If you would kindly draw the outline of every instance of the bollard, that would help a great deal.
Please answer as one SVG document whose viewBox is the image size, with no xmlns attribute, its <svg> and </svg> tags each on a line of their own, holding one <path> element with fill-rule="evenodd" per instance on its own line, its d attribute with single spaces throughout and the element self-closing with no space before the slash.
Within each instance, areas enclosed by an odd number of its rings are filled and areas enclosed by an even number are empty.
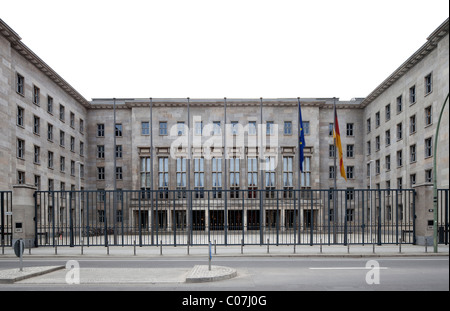
<svg viewBox="0 0 450 311">
<path fill-rule="evenodd" d="M 296 245 L 294 241 L 293 247 L 294 249 L 293 248 L 293 253 L 296 254 Z"/>
<path fill-rule="evenodd" d="M 373 243 L 373 252 L 375 255 L 375 243 Z"/>
<path fill-rule="evenodd" d="M 320 252 L 322 255 L 322 239 L 320 239 Z"/>
<path fill-rule="evenodd" d="M 216 241 L 215 239 L 214 241 L 214 254 L 216 255 L 217 254 Z"/>
<path fill-rule="evenodd" d="M 20 248 L 19 250 L 20 254 L 20 270 L 22 273 L 23 269 L 23 249 L 24 247 L 22 239 L 20 239 L 20 244 L 19 242 Z"/>
<path fill-rule="evenodd" d="M 427 237 L 426 239 L 425 237 L 425 253 L 427 253 L 428 241 Z"/>
<path fill-rule="evenodd" d="M 267 239 L 267 252 L 269 255 L 269 239 Z"/>
<path fill-rule="evenodd" d="M 189 242 L 188 240 L 187 247 L 187 255 L 190 255 L 190 249 Z"/>
<path fill-rule="evenodd" d="M 84 240 L 82 240 L 81 243 L 81 255 L 85 254 L 84 253 Z"/>
<path fill-rule="evenodd" d="M 29 255 L 31 255 L 31 245 L 29 245 Z"/>
<path fill-rule="evenodd" d="M 2 239 L 2 255 L 4 255 L 4 242 Z"/>
<path fill-rule="evenodd" d="M 160 242 L 160 255 L 163 255 L 162 243 L 162 239 Z"/>
<path fill-rule="evenodd" d="M 211 271 L 211 261 L 212 257 L 211 250 L 211 241 L 209 241 L 209 271 Z"/>
<path fill-rule="evenodd" d="M 350 254 L 350 244 L 347 244 L 347 253 Z"/>
<path fill-rule="evenodd" d="M 134 239 L 134 256 L 136 256 L 136 242 Z"/>
<path fill-rule="evenodd" d="M 399 246 L 399 253 L 401 253 L 402 241 L 402 239 L 398 240 L 400 241 Z"/>
<path fill-rule="evenodd" d="M 107 247 L 107 255 L 109 255 L 109 244 Z"/>
<path fill-rule="evenodd" d="M 241 254 L 243 254 L 243 251 L 244 243 L 243 239 L 241 239 Z"/>
<path fill-rule="evenodd" d="M 57 255 L 57 251 L 58 241 L 56 241 L 55 248 L 55 255 Z"/>
</svg>

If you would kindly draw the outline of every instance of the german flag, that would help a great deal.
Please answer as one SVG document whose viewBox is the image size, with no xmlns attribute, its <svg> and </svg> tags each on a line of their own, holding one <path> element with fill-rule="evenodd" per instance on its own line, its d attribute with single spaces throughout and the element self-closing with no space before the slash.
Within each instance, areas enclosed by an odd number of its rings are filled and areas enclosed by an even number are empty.
<svg viewBox="0 0 450 311">
<path fill-rule="evenodd" d="M 343 156 L 341 140 L 340 135 L 338 120 L 336 108 L 336 104 L 334 102 L 334 122 L 333 137 L 335 140 L 335 146 L 337 147 L 339 158 L 339 163 L 341 176 L 347 181 L 345 167 L 344 168 Z"/>
</svg>

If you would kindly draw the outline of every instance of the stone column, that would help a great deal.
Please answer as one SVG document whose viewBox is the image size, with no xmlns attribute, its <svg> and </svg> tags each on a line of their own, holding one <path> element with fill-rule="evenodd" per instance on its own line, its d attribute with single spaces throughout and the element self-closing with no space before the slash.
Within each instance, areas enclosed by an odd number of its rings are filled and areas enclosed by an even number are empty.
<svg viewBox="0 0 450 311">
<path fill-rule="evenodd" d="M 425 184 L 415 185 L 414 188 L 416 190 L 415 205 L 415 211 L 416 219 L 415 223 L 416 227 L 416 243 L 419 245 L 425 245 L 425 240 L 427 240 L 428 245 L 431 246 L 433 245 L 433 221 L 434 217 L 433 210 L 433 183 L 423 183 Z"/>
<path fill-rule="evenodd" d="M 12 209 L 13 229 L 12 238 L 13 246 L 17 239 L 23 239 L 26 247 L 35 247 L 35 205 L 34 194 L 37 189 L 34 186 L 23 184 L 21 185 L 13 185 Z"/>
</svg>

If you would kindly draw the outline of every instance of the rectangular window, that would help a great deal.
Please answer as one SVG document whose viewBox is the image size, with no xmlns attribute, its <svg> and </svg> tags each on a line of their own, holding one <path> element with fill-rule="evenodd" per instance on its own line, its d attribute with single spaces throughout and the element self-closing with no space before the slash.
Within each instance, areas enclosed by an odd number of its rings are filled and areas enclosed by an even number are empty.
<svg viewBox="0 0 450 311">
<path fill-rule="evenodd" d="M 195 198 L 204 198 L 204 158 L 194 158 L 194 182 Z"/>
<path fill-rule="evenodd" d="M 21 171 L 17 171 L 17 183 L 20 184 L 25 184 L 25 172 Z"/>
<path fill-rule="evenodd" d="M 75 126 L 75 114 L 72 112 L 70 112 L 70 125 L 73 129 Z"/>
<path fill-rule="evenodd" d="M 346 169 L 346 173 L 347 179 L 353 179 L 354 177 L 354 167 L 352 166 L 347 166 Z"/>
<path fill-rule="evenodd" d="M 60 170 L 61 172 L 65 172 L 65 157 L 61 156 L 60 157 Z"/>
<path fill-rule="evenodd" d="M 409 100 L 410 104 L 414 104 L 416 101 L 416 90 L 415 85 L 413 86 L 409 89 Z"/>
<path fill-rule="evenodd" d="M 254 121 L 250 121 L 248 124 L 248 134 L 251 135 L 256 135 L 256 122 Z"/>
<path fill-rule="evenodd" d="M 39 106 L 40 104 L 40 90 L 37 86 L 33 86 L 33 102 L 34 104 Z"/>
<path fill-rule="evenodd" d="M 428 137 L 430 138 L 425 139 L 425 158 L 430 157 L 433 155 L 432 144 L 432 137 Z"/>
<path fill-rule="evenodd" d="M 266 135 L 273 135 L 274 133 L 274 122 L 272 121 L 267 121 L 266 124 Z"/>
<path fill-rule="evenodd" d="M 410 117 L 410 134 L 412 134 L 416 132 L 416 116 L 414 115 Z"/>
<path fill-rule="evenodd" d="M 186 178 L 187 177 L 186 172 L 187 172 L 186 165 L 186 158 L 176 158 L 176 189 L 179 190 L 186 190 L 187 181 Z M 183 193 L 183 197 L 186 197 L 185 193 Z"/>
<path fill-rule="evenodd" d="M 415 185 L 416 183 L 416 174 L 411 174 L 410 177 L 410 185 L 411 187 Z"/>
<path fill-rule="evenodd" d="M 40 118 L 36 116 L 34 116 L 33 119 L 33 133 L 37 135 L 40 135 Z"/>
<path fill-rule="evenodd" d="M 370 133 L 371 131 L 371 120 L 369 117 L 366 121 L 367 131 L 367 133 Z"/>
<path fill-rule="evenodd" d="M 17 157 L 21 159 L 24 159 L 25 153 L 25 141 L 21 139 L 17 139 Z"/>
<path fill-rule="evenodd" d="M 149 135 L 150 133 L 149 122 L 141 122 L 141 135 Z"/>
<path fill-rule="evenodd" d="M 284 124 L 284 134 L 287 135 L 291 135 L 292 133 L 292 122 L 290 121 L 285 121 Z"/>
<path fill-rule="evenodd" d="M 308 121 L 303 121 L 303 127 L 304 135 L 309 135 L 310 133 L 310 122 Z"/>
<path fill-rule="evenodd" d="M 385 158 L 386 171 L 387 170 L 388 172 L 391 168 L 391 159 L 390 155 L 387 155 Z"/>
<path fill-rule="evenodd" d="M 304 188 L 310 188 L 311 186 L 310 180 L 311 174 L 311 166 L 310 168 L 311 157 L 305 157 L 303 163 L 303 172 L 301 172 L 301 187 Z"/>
<path fill-rule="evenodd" d="M 416 162 L 416 146 L 415 144 L 410 146 L 410 163 Z"/>
<path fill-rule="evenodd" d="M 380 112 L 378 112 L 380 111 L 376 112 L 375 117 L 375 125 L 377 129 L 380 125 Z"/>
<path fill-rule="evenodd" d="M 24 125 L 24 112 L 25 114 L 24 108 L 23 108 L 19 106 L 17 108 L 17 125 L 23 127 Z"/>
<path fill-rule="evenodd" d="M 369 141 L 368 140 L 366 144 L 367 148 L 367 155 L 370 155 L 371 153 L 371 142 Z"/>
<path fill-rule="evenodd" d="M 391 111 L 390 104 L 388 104 L 387 106 L 386 104 L 385 111 L 385 120 L 388 121 L 390 120 L 391 116 Z"/>
<path fill-rule="evenodd" d="M 84 132 L 84 123 L 83 119 L 80 119 L 79 122 L 79 132 L 82 133 Z"/>
<path fill-rule="evenodd" d="M 116 124 L 115 127 L 115 136 L 118 137 L 122 137 L 122 133 L 123 135 L 122 130 L 123 132 L 122 124 Z"/>
<path fill-rule="evenodd" d="M 346 199 L 349 200 L 353 200 L 354 198 L 354 191 L 353 189 L 355 188 L 349 188 L 351 187 L 347 188 L 346 193 Z"/>
<path fill-rule="evenodd" d="M 123 149 L 122 145 L 116 145 L 116 158 L 121 158 L 123 157 L 122 153 L 123 155 Z"/>
<path fill-rule="evenodd" d="M 425 170 L 425 182 L 428 182 L 429 183 L 433 181 L 433 178 L 432 169 L 427 169 L 429 170 Z"/>
<path fill-rule="evenodd" d="M 283 187 L 284 193 L 283 197 L 286 198 L 292 198 L 293 196 L 293 157 L 291 156 L 286 156 L 288 157 L 283 157 Z"/>
<path fill-rule="evenodd" d="M 398 189 L 402 189 L 402 178 L 400 177 L 401 178 L 397 178 L 397 187 Z"/>
<path fill-rule="evenodd" d="M 230 166 L 230 191 L 231 189 L 230 196 L 232 198 L 239 198 L 240 180 L 240 165 L 239 158 L 232 158 L 229 160 Z"/>
<path fill-rule="evenodd" d="M 238 121 L 231 121 L 231 134 L 234 135 L 238 135 Z"/>
<path fill-rule="evenodd" d="M 214 121 L 213 124 L 213 135 L 220 135 L 221 133 L 221 125 L 220 121 Z"/>
<path fill-rule="evenodd" d="M 380 164 L 380 160 L 378 158 L 375 162 L 375 170 L 376 174 L 380 174 L 381 170 Z"/>
<path fill-rule="evenodd" d="M 330 179 L 334 179 L 335 177 L 335 166 L 329 166 L 329 177 Z"/>
<path fill-rule="evenodd" d="M 203 128 L 202 123 L 201 121 L 197 121 L 196 123 L 195 121 L 195 134 L 198 135 L 202 135 L 202 130 Z"/>
<path fill-rule="evenodd" d="M 397 113 L 398 113 L 402 112 L 403 108 L 402 103 L 402 95 L 398 96 L 400 97 L 397 97 L 396 101 L 397 107 Z"/>
<path fill-rule="evenodd" d="M 180 136 L 184 136 L 185 134 L 185 124 L 182 120 L 181 122 L 177 122 L 177 135 Z"/>
<path fill-rule="evenodd" d="M 53 152 L 49 151 L 48 152 L 48 168 L 54 169 L 53 168 Z"/>
<path fill-rule="evenodd" d="M 34 175 L 34 185 L 37 189 L 39 192 L 41 189 L 41 179 L 40 175 Z"/>
<path fill-rule="evenodd" d="M 64 147 L 65 145 L 65 132 L 61 130 L 60 131 L 60 146 Z"/>
<path fill-rule="evenodd" d="M 159 159 L 158 172 L 158 184 L 159 190 L 168 190 L 169 182 L 169 176 L 168 161 L 168 157 L 160 157 Z M 168 198 L 168 192 L 160 192 L 160 198 Z"/>
<path fill-rule="evenodd" d="M 80 156 L 84 156 L 84 143 L 80 141 Z"/>
<path fill-rule="evenodd" d="M 432 116 L 432 106 L 429 106 L 425 108 L 425 126 L 431 125 L 433 123 Z"/>
<path fill-rule="evenodd" d="M 276 158 L 274 157 L 267 157 L 266 159 L 265 178 L 265 182 L 266 198 L 275 198 L 276 195 L 274 189 L 275 191 L 276 185 L 276 164 L 275 162 Z"/>
<path fill-rule="evenodd" d="M 403 165 L 402 156 L 402 151 L 400 150 L 398 151 L 397 152 L 397 167 L 401 167 Z"/>
<path fill-rule="evenodd" d="M 105 135 L 105 125 L 103 124 L 97 124 L 97 137 L 104 137 Z"/>
<path fill-rule="evenodd" d="M 167 130 L 167 122 L 160 122 L 159 125 L 159 135 L 168 135 Z"/>
<path fill-rule="evenodd" d="M 17 73 L 16 78 L 17 82 L 16 87 L 16 92 L 22 95 L 24 95 L 24 85 L 25 87 L 24 77 L 21 75 Z"/>
<path fill-rule="evenodd" d="M 72 135 L 70 138 L 70 150 L 73 152 L 75 152 L 75 139 Z"/>
<path fill-rule="evenodd" d="M 100 159 L 104 159 L 105 155 L 105 150 L 104 145 L 97 145 L 97 158 Z"/>
<path fill-rule="evenodd" d="M 213 198 L 221 198 L 222 196 L 222 191 L 221 193 L 222 185 L 222 159 L 220 158 L 214 158 L 216 157 L 212 158 L 212 182 Z"/>
<path fill-rule="evenodd" d="M 53 125 L 49 123 L 48 124 L 47 138 L 49 141 L 53 141 Z"/>
<path fill-rule="evenodd" d="M 396 127 L 397 131 L 397 140 L 401 140 L 403 138 L 402 131 L 402 123 L 399 123 L 399 125 L 398 123 Z"/>
<path fill-rule="evenodd" d="M 116 167 L 116 173 L 115 171 L 116 179 L 117 180 L 122 180 L 123 178 L 123 172 L 122 167 Z"/>
<path fill-rule="evenodd" d="M 97 179 L 100 180 L 105 180 L 105 167 L 97 167 Z"/>
<path fill-rule="evenodd" d="M 34 148 L 34 163 L 36 164 L 40 164 L 40 147 L 35 145 Z"/>
<path fill-rule="evenodd" d="M 60 104 L 59 109 L 59 116 L 60 120 L 64 122 L 65 120 L 65 108 L 64 106 Z"/>
<path fill-rule="evenodd" d="M 329 136 L 333 136 L 334 127 L 334 123 L 329 123 L 328 130 Z"/>
<path fill-rule="evenodd" d="M 141 157 L 140 160 L 140 188 L 143 190 L 151 189 L 151 158 L 149 157 Z"/>
<path fill-rule="evenodd" d="M 346 154 L 347 158 L 353 158 L 354 156 L 354 146 L 353 144 L 350 144 L 346 145 Z"/>
<path fill-rule="evenodd" d="M 426 95 L 432 92 L 432 75 L 431 73 L 425 77 L 425 95 Z"/>
<path fill-rule="evenodd" d="M 75 176 L 75 161 L 71 160 L 70 165 L 70 172 L 71 176 Z"/>
<path fill-rule="evenodd" d="M 354 136 L 354 124 L 352 123 L 347 123 L 346 126 L 346 135 L 349 136 Z"/>
<path fill-rule="evenodd" d="M 375 141 L 375 145 L 376 151 L 379 151 L 380 149 L 380 136 L 376 136 Z"/>
<path fill-rule="evenodd" d="M 391 143 L 391 139 L 390 130 L 387 130 L 385 133 L 385 142 L 386 146 L 389 146 Z"/>
<path fill-rule="evenodd" d="M 335 145 L 333 144 L 331 145 L 330 143 L 329 148 L 329 156 L 330 158 L 334 158 L 336 153 L 335 152 Z"/>
<path fill-rule="evenodd" d="M 257 197 L 257 193 L 258 192 L 254 191 L 258 189 L 258 168 L 257 161 L 258 163 L 258 158 L 250 158 L 250 156 L 247 160 L 247 167 L 248 177 L 247 181 L 248 185 L 247 186 L 249 191 L 248 192 L 248 198 L 255 198 Z"/>
<path fill-rule="evenodd" d="M 48 96 L 47 99 L 47 112 L 51 114 L 53 114 L 53 98 L 50 96 Z"/>
<path fill-rule="evenodd" d="M 48 179 L 48 191 L 53 191 L 54 189 L 54 180 L 52 179 Z"/>
</svg>

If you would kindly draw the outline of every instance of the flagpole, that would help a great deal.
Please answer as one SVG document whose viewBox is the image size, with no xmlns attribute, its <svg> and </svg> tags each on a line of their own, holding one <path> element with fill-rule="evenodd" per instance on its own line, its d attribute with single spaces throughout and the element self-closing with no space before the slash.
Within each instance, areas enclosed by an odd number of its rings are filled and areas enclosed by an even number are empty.
<svg viewBox="0 0 450 311">
<path fill-rule="evenodd" d="M 227 113 L 226 115 L 227 107 L 227 101 L 225 96 L 224 99 L 224 116 L 223 145 L 224 170 L 225 168 L 224 180 L 225 193 L 224 200 L 224 231 L 225 245 L 227 245 L 227 220 L 228 222 L 227 216 L 228 218 L 227 211 L 227 164 L 226 153 L 227 155 L 226 146 L 226 135 L 227 135 L 226 131 Z"/>
<path fill-rule="evenodd" d="M 114 118 L 114 149 L 113 153 L 114 157 L 114 162 L 113 183 L 114 191 L 113 194 L 113 207 L 114 215 L 116 212 L 116 162 L 116 113 L 116 98 L 114 98 L 113 106 Z M 116 221 L 116 217 L 113 216 L 114 222 L 114 245 L 118 244 L 117 243 L 117 237 L 115 227 Z M 106 240 L 106 245 L 109 245 L 108 240 Z M 105 214 L 105 218 L 106 220 L 106 216 Z"/>
<path fill-rule="evenodd" d="M 299 226 L 300 224 L 300 204 L 301 200 L 300 199 L 301 179 L 301 158 L 300 141 L 301 143 L 300 137 L 301 133 L 300 114 L 300 97 L 298 97 L 298 136 L 298 146 L 297 144 L 299 166 L 297 171 L 298 175 L 298 209 L 299 211 L 298 215 Z M 295 244 L 295 239 L 296 237 L 294 233 L 294 235 L 294 242 Z M 297 216 L 296 218 L 294 214 L 295 219 L 297 219 Z M 294 230 L 295 232 L 295 227 Z M 300 228 L 299 231 L 300 233 Z"/>
<path fill-rule="evenodd" d="M 188 238 L 188 245 L 192 244 L 191 243 L 192 227 L 193 223 L 192 216 L 192 203 L 191 201 L 192 197 L 190 185 L 190 175 L 191 177 L 190 168 L 191 153 L 190 140 L 190 99 L 191 98 L 187 97 L 187 116 L 188 120 L 187 125 L 188 131 L 187 136 L 188 134 L 188 144 L 187 165 L 187 172 L 188 176 L 187 177 L 188 199 L 188 208 L 190 217 L 190 228 Z"/>
<path fill-rule="evenodd" d="M 154 174 L 153 169 L 153 135 L 152 116 L 153 104 L 151 96 L 150 98 L 150 120 L 149 124 L 150 130 L 150 161 L 150 184 L 151 192 L 150 190 L 151 209 L 151 213 L 150 217 L 151 221 L 151 243 L 153 246 L 154 242 L 154 221 L 153 216 L 154 218 L 153 211 L 153 192 L 154 188 L 153 181 Z"/>
<path fill-rule="evenodd" d="M 335 245 L 337 243 L 336 238 L 337 240 L 337 220 L 338 222 L 337 213 L 337 194 L 338 196 L 337 187 L 337 147 L 336 140 L 337 142 L 336 129 L 336 123 L 335 125 L 336 119 L 336 97 L 333 98 L 334 103 L 334 107 L 333 112 L 334 110 L 333 127 L 334 149 L 334 181 L 333 202 L 333 220 L 334 241 Z"/>
</svg>

